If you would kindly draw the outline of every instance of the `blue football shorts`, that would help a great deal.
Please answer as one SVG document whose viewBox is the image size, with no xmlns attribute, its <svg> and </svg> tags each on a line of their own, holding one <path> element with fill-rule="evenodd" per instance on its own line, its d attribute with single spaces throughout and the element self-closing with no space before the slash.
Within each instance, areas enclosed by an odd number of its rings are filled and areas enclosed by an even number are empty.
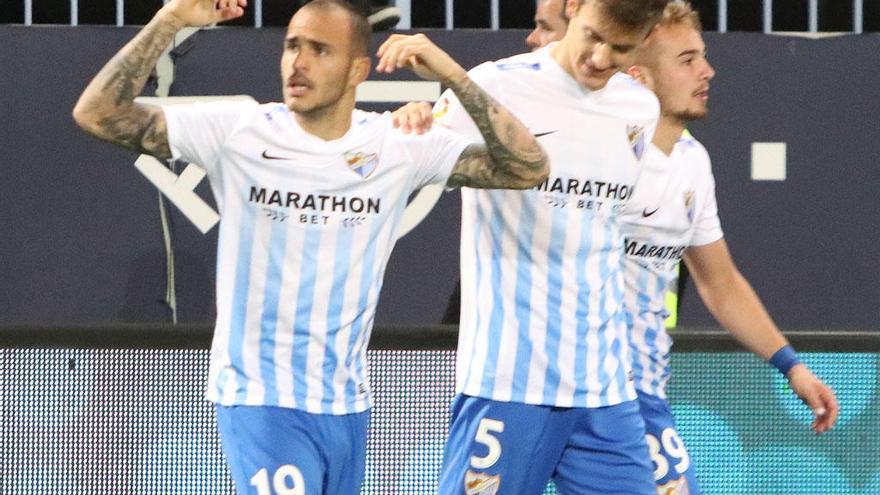
<svg viewBox="0 0 880 495">
<path fill-rule="evenodd" d="M 551 478 L 555 483 L 559 494 L 566 495 L 657 495 L 645 435 L 644 425 L 635 400 L 601 408 L 565 408 L 495 401 L 458 394 L 452 405 L 452 421 L 440 481 L 440 495 L 490 495 L 541 494 Z"/>
<path fill-rule="evenodd" d="M 359 495 L 364 476 L 369 412 L 336 416 L 310 413 L 294 409 L 264 406 L 226 406 L 216 405 L 217 424 L 223 450 L 238 494 L 271 495 Z"/>
<path fill-rule="evenodd" d="M 667 401 L 654 395 L 638 392 L 638 400 L 646 428 L 646 437 L 654 469 L 654 477 L 656 481 L 658 493 L 666 495 L 702 495 L 696 478 L 695 469 L 684 444 L 676 428 L 675 420 Z"/>
</svg>

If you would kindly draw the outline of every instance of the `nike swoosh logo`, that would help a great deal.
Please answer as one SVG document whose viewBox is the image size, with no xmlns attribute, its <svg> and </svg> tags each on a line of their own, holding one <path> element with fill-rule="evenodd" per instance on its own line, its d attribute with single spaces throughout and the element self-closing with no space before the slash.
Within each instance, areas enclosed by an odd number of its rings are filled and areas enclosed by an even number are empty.
<svg viewBox="0 0 880 495">
<path fill-rule="evenodd" d="M 659 210 L 659 207 L 649 212 L 647 209 L 648 208 L 643 209 L 642 215 L 646 218 L 651 216 Z"/>
<path fill-rule="evenodd" d="M 558 132 L 558 130 L 552 130 L 554 131 L 550 131 L 539 133 L 537 133 L 533 134 L 535 138 L 539 138 L 545 136 Z"/>
<path fill-rule="evenodd" d="M 294 157 L 289 157 L 275 156 L 268 154 L 268 150 L 264 150 L 262 154 L 262 157 L 269 160 L 296 160 L 296 158 Z"/>
</svg>

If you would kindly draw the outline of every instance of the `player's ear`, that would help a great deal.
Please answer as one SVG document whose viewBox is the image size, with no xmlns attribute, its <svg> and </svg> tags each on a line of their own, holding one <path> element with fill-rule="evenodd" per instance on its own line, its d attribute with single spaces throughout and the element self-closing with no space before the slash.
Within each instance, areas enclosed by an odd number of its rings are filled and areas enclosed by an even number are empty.
<svg viewBox="0 0 880 495">
<path fill-rule="evenodd" d="M 355 86 L 367 80 L 371 69 L 371 57 L 363 56 L 361 57 L 357 57 L 353 60 L 349 70 L 349 81 L 351 85 Z"/>
<path fill-rule="evenodd" d="M 653 80 L 650 76 L 649 72 L 642 66 L 638 65 L 632 65 L 626 72 L 632 77 L 641 83 L 649 89 L 654 90 Z"/>
<path fill-rule="evenodd" d="M 582 3 L 591 0 L 565 0 L 564 14 L 567 20 L 572 19 L 577 11 L 580 7 Z"/>
</svg>

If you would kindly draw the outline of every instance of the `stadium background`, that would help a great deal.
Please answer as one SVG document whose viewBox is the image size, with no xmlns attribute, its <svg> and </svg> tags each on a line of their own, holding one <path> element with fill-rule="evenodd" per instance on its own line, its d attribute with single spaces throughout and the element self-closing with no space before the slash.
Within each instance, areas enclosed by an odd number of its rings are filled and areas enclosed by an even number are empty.
<svg viewBox="0 0 880 495">
<path fill-rule="evenodd" d="M 209 406 L 201 399 L 209 327 L 198 324 L 213 319 L 213 231 L 203 237 L 174 209 L 169 210 L 178 317 L 192 326 L 144 325 L 169 321 L 166 256 L 155 190 L 131 166 L 136 156 L 86 138 L 74 126 L 68 113 L 87 79 L 134 33 L 134 28 L 19 26 L 15 2 L 4 2 L 0 31 L 0 100 L 5 121 L 0 130 L 0 328 L 0 412 L 0 493 L 228 493 Z M 878 183 L 876 131 L 878 73 L 872 67 L 880 42 L 876 34 L 815 39 L 748 32 L 706 33 L 712 60 L 720 72 L 713 85 L 712 117 L 691 129 L 713 155 L 722 218 L 734 256 L 784 328 L 818 330 L 828 338 L 810 349 L 806 360 L 836 388 L 844 408 L 839 426 L 820 438 L 809 433 L 806 414 L 771 368 L 693 328 L 714 324 L 692 290 L 682 293 L 671 396 L 686 441 L 709 493 L 790 493 L 879 494 L 880 486 L 880 424 L 877 379 L 880 374 L 878 262 L 875 249 L 880 202 L 871 186 Z M 457 275 L 458 206 L 455 194 L 446 194 L 424 222 L 400 242 L 387 271 L 376 336 L 381 343 L 371 354 L 377 398 L 366 493 L 422 493 L 436 476 L 451 386 L 453 326 L 429 331 L 440 319 Z M 248 94 L 262 101 L 276 98 L 280 29 L 226 28 L 200 32 L 178 51 L 173 95 Z M 430 32 L 466 66 L 521 51 L 531 14 L 530 3 L 502 2 L 502 31 L 464 30 Z M 750 174 L 750 146 L 757 141 L 787 144 L 787 175 L 784 181 L 754 181 Z M 807 2 L 774 2 L 774 29 L 804 30 Z M 741 2 L 731 11 L 729 31 L 760 31 L 759 2 Z M 457 2 L 456 27 L 486 27 L 487 11 L 477 2 Z M 34 0 L 34 22 L 65 23 L 66 2 L 56 2 L 59 21 L 45 2 Z M 822 30 L 847 30 L 852 11 L 820 17 Z M 443 27 L 435 14 L 421 14 L 414 0 L 413 25 Z M 79 22 L 89 24 L 88 8 L 113 11 L 112 2 L 82 3 Z M 878 5 L 865 4 L 865 31 L 877 30 Z M 395 106 L 388 102 L 364 102 L 362 106 L 379 110 Z M 135 3 L 129 1 L 127 23 L 137 24 Z M 704 6 L 707 28 L 713 29 L 712 5 Z M 97 13 L 93 23 L 113 23 Z M 855 339 L 846 329 L 864 329 Z M 203 183 L 198 191 L 211 201 Z"/>
</svg>

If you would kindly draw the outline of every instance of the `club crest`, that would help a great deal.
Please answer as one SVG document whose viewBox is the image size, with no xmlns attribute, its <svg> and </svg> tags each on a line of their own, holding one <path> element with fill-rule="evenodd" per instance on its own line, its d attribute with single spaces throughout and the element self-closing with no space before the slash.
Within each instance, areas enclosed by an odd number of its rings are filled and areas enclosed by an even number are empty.
<svg viewBox="0 0 880 495">
<path fill-rule="evenodd" d="M 683 475 L 681 478 L 667 482 L 663 485 L 658 486 L 658 495 L 690 495 L 689 487 L 686 479 Z"/>
<path fill-rule="evenodd" d="M 693 190 L 689 191 L 686 191 L 683 196 L 684 204 L 687 212 L 688 222 L 693 224 L 695 212 L 695 205 L 694 196 L 695 194 Z"/>
<path fill-rule="evenodd" d="M 464 483 L 466 495 L 497 495 L 500 485 L 500 475 L 491 476 L 485 473 L 479 473 L 468 470 L 465 475 Z"/>
<path fill-rule="evenodd" d="M 365 179 L 376 169 L 380 158 L 375 153 L 367 154 L 360 152 L 347 152 L 344 156 L 347 163 L 350 169 Z"/>
<path fill-rule="evenodd" d="M 644 127 L 635 125 L 627 125 L 627 136 L 631 147 L 637 159 L 641 160 L 646 148 L 645 131 Z"/>
</svg>

